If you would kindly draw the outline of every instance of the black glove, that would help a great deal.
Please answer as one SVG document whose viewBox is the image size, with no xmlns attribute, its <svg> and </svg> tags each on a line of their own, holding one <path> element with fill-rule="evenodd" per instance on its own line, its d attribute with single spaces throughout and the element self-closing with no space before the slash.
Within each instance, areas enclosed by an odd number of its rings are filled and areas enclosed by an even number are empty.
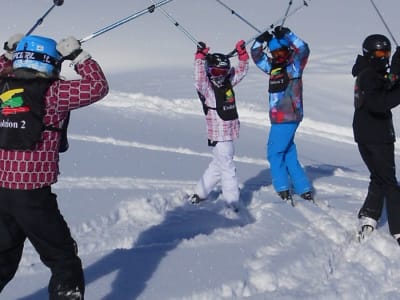
<svg viewBox="0 0 400 300">
<path fill-rule="evenodd" d="M 64 60 L 70 60 L 74 63 L 72 64 L 77 64 L 82 62 L 90 58 L 91 56 L 90 54 L 85 51 L 81 49 L 81 43 L 75 38 L 71 36 L 60 40 L 57 44 L 56 48 L 59 53 L 60 53 Z"/>
<path fill-rule="evenodd" d="M 396 50 L 391 59 L 390 74 L 400 75 L 400 47 L 399 45 L 396 49 Z"/>
<path fill-rule="evenodd" d="M 285 27 L 278 26 L 276 27 L 275 28 L 273 32 L 276 38 L 281 39 L 286 35 L 284 34 L 290 33 L 291 30 L 290 29 Z"/>
<path fill-rule="evenodd" d="M 261 43 L 266 42 L 268 43 L 273 37 L 273 36 L 269 31 L 265 31 L 265 32 L 256 37 L 256 41 Z"/>
<path fill-rule="evenodd" d="M 204 42 L 200 41 L 199 43 L 198 41 L 197 50 L 199 52 L 200 52 L 204 49 L 207 48 L 206 44 Z"/>
</svg>

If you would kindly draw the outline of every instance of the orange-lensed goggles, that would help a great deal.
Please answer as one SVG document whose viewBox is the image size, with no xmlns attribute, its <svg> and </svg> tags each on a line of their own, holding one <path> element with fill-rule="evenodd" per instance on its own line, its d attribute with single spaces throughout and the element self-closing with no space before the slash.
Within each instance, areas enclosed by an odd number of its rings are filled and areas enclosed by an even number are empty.
<svg viewBox="0 0 400 300">
<path fill-rule="evenodd" d="M 213 67 L 209 67 L 208 71 L 211 76 L 226 76 L 228 74 L 229 70 L 230 69 L 225 68 Z"/>
<path fill-rule="evenodd" d="M 391 51 L 389 50 L 375 50 L 374 52 L 374 56 L 377 58 L 389 58 L 391 54 Z"/>
<path fill-rule="evenodd" d="M 281 49 L 277 49 L 271 52 L 272 57 L 275 58 L 286 58 L 289 54 L 289 53 L 288 49 L 284 48 L 279 48 Z"/>
</svg>

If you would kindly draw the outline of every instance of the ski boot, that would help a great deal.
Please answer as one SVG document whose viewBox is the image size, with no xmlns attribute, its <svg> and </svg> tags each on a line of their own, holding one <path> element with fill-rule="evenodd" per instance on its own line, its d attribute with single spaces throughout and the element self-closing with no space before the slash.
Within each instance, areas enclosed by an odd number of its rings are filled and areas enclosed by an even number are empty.
<svg viewBox="0 0 400 300">
<path fill-rule="evenodd" d="M 315 200 L 311 191 L 307 191 L 309 192 L 306 192 L 300 195 L 300 197 L 304 199 L 305 200 L 313 202 L 315 205 Z"/>
<path fill-rule="evenodd" d="M 311 192 L 312 191 L 307 191 L 309 192 L 306 192 L 302 194 L 301 193 L 301 198 L 305 199 L 303 200 L 313 201 L 313 196 Z"/>
<path fill-rule="evenodd" d="M 360 227 L 361 227 L 358 233 L 358 239 L 360 242 L 368 238 L 375 229 L 377 222 L 375 219 L 368 217 L 364 216 L 360 218 Z"/>
<path fill-rule="evenodd" d="M 188 201 L 192 204 L 198 204 L 206 199 L 200 198 L 197 194 L 193 194 L 188 197 Z"/>
<path fill-rule="evenodd" d="M 278 192 L 278 194 L 281 198 L 283 200 L 286 202 L 291 202 L 289 203 L 293 206 L 295 206 L 294 200 L 293 199 L 291 195 L 289 190 L 286 190 Z"/>
<path fill-rule="evenodd" d="M 233 212 L 238 213 L 240 209 L 240 205 L 239 201 L 236 201 L 232 202 L 226 202 L 226 206 L 227 208 L 232 210 Z"/>
<path fill-rule="evenodd" d="M 82 293 L 78 287 L 75 288 L 52 291 L 49 296 L 50 296 L 49 300 L 53 299 L 62 300 L 82 300 L 85 298 L 84 297 Z"/>
</svg>

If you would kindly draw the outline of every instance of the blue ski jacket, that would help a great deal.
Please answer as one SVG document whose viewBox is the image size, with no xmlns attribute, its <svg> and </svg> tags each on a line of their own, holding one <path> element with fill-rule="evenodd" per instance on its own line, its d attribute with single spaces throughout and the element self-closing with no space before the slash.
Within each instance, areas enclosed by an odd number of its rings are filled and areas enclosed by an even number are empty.
<svg viewBox="0 0 400 300">
<path fill-rule="evenodd" d="M 283 38 L 289 43 L 290 53 L 291 53 L 287 62 L 282 68 L 285 68 L 289 79 L 287 87 L 281 91 L 269 93 L 269 115 L 271 123 L 278 123 L 301 122 L 303 118 L 303 93 L 302 74 L 309 57 L 310 51 L 308 45 L 296 35 L 292 32 L 288 32 Z M 274 70 L 273 59 L 266 54 L 263 50 L 263 42 L 255 41 L 251 48 L 251 55 L 254 62 L 258 68 L 269 75 L 273 74 Z"/>
</svg>

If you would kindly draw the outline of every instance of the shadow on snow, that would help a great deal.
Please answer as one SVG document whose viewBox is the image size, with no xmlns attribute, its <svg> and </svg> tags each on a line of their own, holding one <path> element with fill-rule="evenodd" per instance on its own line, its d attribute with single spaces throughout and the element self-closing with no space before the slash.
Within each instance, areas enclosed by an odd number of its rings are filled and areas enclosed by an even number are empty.
<svg viewBox="0 0 400 300">
<path fill-rule="evenodd" d="M 247 225 L 255 221 L 246 208 L 251 202 L 255 192 L 259 191 L 262 187 L 271 185 L 272 181 L 269 169 L 264 169 L 255 176 L 244 182 L 241 192 L 241 200 L 245 207 L 240 213 L 238 218 L 231 219 L 218 212 L 218 201 L 215 202 L 219 194 L 215 192 L 210 195 L 210 199 L 203 209 L 189 204 L 179 207 L 167 213 L 163 222 L 148 229 L 141 233 L 131 249 L 117 249 L 97 261 L 85 269 L 86 285 L 116 271 L 118 272 L 112 284 L 111 292 L 101 299 L 135 299 L 145 290 L 147 283 L 164 257 L 184 240 L 188 240 L 200 235 L 209 235 L 217 229 L 238 227 Z M 322 177 L 333 176 L 336 169 L 345 169 L 342 167 L 327 165 L 307 166 L 305 170 L 312 181 Z M 47 289 L 42 289 L 31 295 L 18 300 L 41 300 L 47 298 Z"/>
</svg>

